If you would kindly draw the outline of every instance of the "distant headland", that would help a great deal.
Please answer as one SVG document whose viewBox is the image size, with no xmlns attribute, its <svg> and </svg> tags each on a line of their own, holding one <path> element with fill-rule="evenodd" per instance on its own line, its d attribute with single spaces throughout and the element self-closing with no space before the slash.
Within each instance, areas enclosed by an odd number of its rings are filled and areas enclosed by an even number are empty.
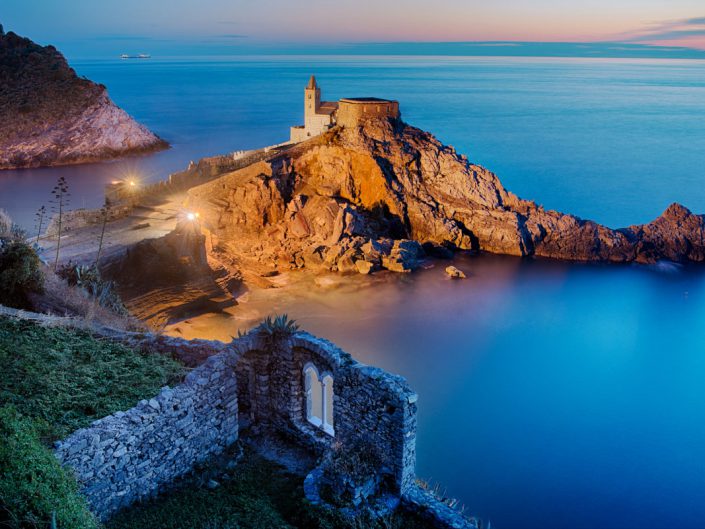
<svg viewBox="0 0 705 529">
<path fill-rule="evenodd" d="M 116 247 L 104 252 L 101 264 L 106 275 L 116 282 L 130 310 L 141 319 L 159 324 L 198 307 L 221 308 L 233 303 L 238 291 L 281 286 L 281 280 L 271 278 L 297 270 L 319 273 L 369 274 L 377 271 L 410 272 L 421 266 L 426 257 L 450 258 L 456 250 L 581 261 L 631 262 L 652 263 L 659 260 L 705 262 L 705 218 L 675 203 L 651 223 L 614 229 L 558 211 L 547 210 L 506 190 L 496 175 L 443 144 L 431 134 L 402 122 L 398 102 L 379 98 L 345 98 L 335 103 L 320 101 L 320 86 L 312 76 L 303 91 L 304 125 L 290 128 L 291 141 L 257 150 L 205 158 L 161 182 L 140 187 L 111 184 L 106 195 L 114 220 L 107 228 Z M 95 224 L 91 226 L 91 215 L 83 211 L 72 224 L 72 244 L 63 248 L 65 258 L 77 261 L 94 259 Z M 124 271 L 141 269 L 139 276 Z"/>
<path fill-rule="evenodd" d="M 166 148 L 168 144 L 135 120 L 112 102 L 105 87 L 78 76 L 60 52 L 52 46 L 41 46 L 12 32 L 5 33 L 0 25 L 0 123 L 0 169 L 9 169 L 72 164 L 104 160 L 131 154 L 150 152 Z"/>
</svg>

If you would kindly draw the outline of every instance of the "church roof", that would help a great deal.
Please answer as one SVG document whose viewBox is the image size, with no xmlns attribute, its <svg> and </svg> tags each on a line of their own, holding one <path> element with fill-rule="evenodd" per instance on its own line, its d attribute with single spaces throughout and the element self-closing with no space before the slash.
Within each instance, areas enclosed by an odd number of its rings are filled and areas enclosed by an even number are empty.
<svg viewBox="0 0 705 529">
<path fill-rule="evenodd" d="M 373 97 L 355 97 L 353 98 L 342 98 L 340 101 L 352 103 L 392 103 L 395 101 Z"/>
<path fill-rule="evenodd" d="M 325 114 L 329 115 L 336 111 L 339 105 L 338 102 L 334 102 L 322 101 L 317 111 L 318 114 Z"/>
<path fill-rule="evenodd" d="M 311 75 L 309 82 L 306 88 L 309 89 L 313 89 L 317 88 L 317 85 L 316 80 L 314 75 Z"/>
</svg>

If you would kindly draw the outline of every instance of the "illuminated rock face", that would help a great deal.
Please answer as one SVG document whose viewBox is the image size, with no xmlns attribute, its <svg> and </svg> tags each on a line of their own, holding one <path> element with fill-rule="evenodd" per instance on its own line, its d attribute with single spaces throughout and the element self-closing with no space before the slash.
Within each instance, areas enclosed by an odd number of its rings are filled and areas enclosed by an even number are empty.
<svg viewBox="0 0 705 529">
<path fill-rule="evenodd" d="M 380 268 L 403 272 L 416 268 L 425 250 L 435 254 L 450 249 L 481 251 L 519 256 L 535 256 L 584 261 L 653 262 L 659 259 L 705 261 L 705 219 L 676 204 L 668 208 L 657 220 L 645 225 L 614 229 L 558 211 L 547 210 L 506 190 L 496 175 L 442 144 L 434 136 L 391 117 L 367 119 L 356 126 L 335 127 L 318 137 L 294 146 L 270 159 L 221 176 L 189 191 L 189 201 L 201 212 L 212 239 L 226 259 L 233 257 L 246 269 L 265 275 L 297 268 L 363 274 Z"/>
<path fill-rule="evenodd" d="M 143 152 L 149 152 L 167 147 L 166 143 L 132 118 L 111 101 L 104 86 L 78 77 L 62 55 L 52 46 L 42 47 L 11 32 L 6 34 L 0 31 L 0 124 L 0 169 L 5 169 L 83 163 Z"/>
</svg>

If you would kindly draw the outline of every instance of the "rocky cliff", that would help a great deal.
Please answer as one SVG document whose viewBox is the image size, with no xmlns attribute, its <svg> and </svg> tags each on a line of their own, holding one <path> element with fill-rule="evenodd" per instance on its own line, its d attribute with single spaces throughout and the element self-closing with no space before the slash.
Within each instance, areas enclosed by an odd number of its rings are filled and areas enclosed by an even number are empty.
<svg viewBox="0 0 705 529">
<path fill-rule="evenodd" d="M 456 249 L 483 251 L 521 256 L 536 256 L 583 261 L 652 262 L 661 259 L 702 262 L 705 258 L 705 220 L 675 203 L 652 223 L 615 230 L 571 215 L 546 210 L 507 191 L 494 173 L 467 160 L 429 134 L 400 121 L 376 120 L 354 128 L 338 127 L 317 138 L 307 141 L 268 161 L 257 163 L 190 190 L 189 204 L 200 212 L 214 255 L 229 260 L 241 269 L 256 270 L 260 276 L 295 267 L 367 273 L 379 267 L 401 272 L 413 269 L 425 253 L 445 255 Z"/>
<path fill-rule="evenodd" d="M 209 263 L 206 253 L 205 238 L 196 225 L 185 220 L 178 223 L 176 229 L 162 237 L 143 240 L 101 261 L 101 272 L 105 278 L 116 281 L 120 297 L 134 316 L 153 327 L 158 328 L 170 321 L 191 313 L 218 311 L 236 304 L 230 293 L 235 290 L 237 281 L 227 275 L 226 271 L 214 263 Z"/>
<path fill-rule="evenodd" d="M 0 150 L 0 169 L 69 164 L 103 160 L 123 155 L 157 150 L 168 146 L 165 142 L 134 120 L 110 100 L 105 87 L 77 76 L 61 54 L 52 46 L 43 47 L 11 32 L 5 34 L 0 25 Z"/>
</svg>

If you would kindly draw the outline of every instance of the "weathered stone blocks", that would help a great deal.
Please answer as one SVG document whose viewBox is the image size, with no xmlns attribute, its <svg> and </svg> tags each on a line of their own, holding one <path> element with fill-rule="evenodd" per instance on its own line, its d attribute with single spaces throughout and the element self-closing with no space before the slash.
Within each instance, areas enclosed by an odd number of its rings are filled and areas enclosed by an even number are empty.
<svg viewBox="0 0 705 529">
<path fill-rule="evenodd" d="M 132 409 L 97 420 L 89 427 L 77 431 L 56 446 L 56 456 L 66 465 L 72 468 L 93 511 L 102 519 L 133 503 L 153 496 L 166 489 L 173 481 L 191 471 L 197 464 L 222 453 L 238 439 L 240 414 L 262 435 L 282 436 L 322 457 L 335 443 L 338 450 L 362 445 L 380 457 L 374 483 L 385 483 L 384 498 L 408 497 L 407 502 L 416 505 L 423 499 L 414 482 L 417 396 L 403 379 L 377 368 L 361 364 L 332 343 L 303 332 L 277 339 L 254 331 L 225 345 L 202 341 L 192 342 L 171 338 L 125 335 L 123 341 L 157 349 L 178 357 L 180 349 L 190 361 L 199 357 L 203 363 L 187 375 L 183 383 L 175 388 L 163 387 L 159 395 L 141 401 Z M 303 366 L 310 365 L 333 378 L 332 417 L 334 429 L 326 430 L 307 421 Z"/>
</svg>

